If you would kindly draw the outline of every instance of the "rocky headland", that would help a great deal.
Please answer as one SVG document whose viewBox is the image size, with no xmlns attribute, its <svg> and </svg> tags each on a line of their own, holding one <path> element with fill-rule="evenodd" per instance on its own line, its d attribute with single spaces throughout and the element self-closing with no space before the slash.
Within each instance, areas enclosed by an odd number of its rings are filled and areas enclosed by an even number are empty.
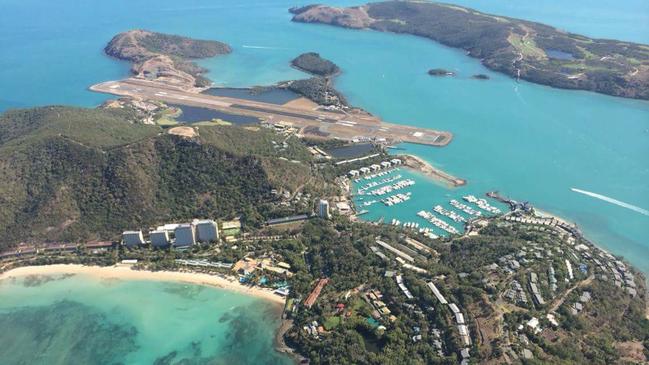
<svg viewBox="0 0 649 365">
<path fill-rule="evenodd" d="M 113 38 L 103 50 L 109 55 L 116 58 L 132 62 L 132 72 L 136 77 L 146 79 L 159 81 L 188 90 L 194 88 L 203 88 L 208 86 L 212 83 L 203 75 L 208 71 L 191 60 L 212 57 L 232 52 L 230 46 L 222 42 L 207 40 L 197 40 L 185 37 L 141 30 L 132 30 L 118 34 Z"/>
</svg>

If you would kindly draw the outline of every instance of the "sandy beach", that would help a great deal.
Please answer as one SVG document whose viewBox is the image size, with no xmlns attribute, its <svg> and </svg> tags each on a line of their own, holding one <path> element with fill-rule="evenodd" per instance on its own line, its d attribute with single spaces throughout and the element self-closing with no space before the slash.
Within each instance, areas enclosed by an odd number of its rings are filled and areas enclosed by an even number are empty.
<svg viewBox="0 0 649 365">
<path fill-rule="evenodd" d="M 187 283 L 191 284 L 209 286 L 231 291 L 245 295 L 249 295 L 276 303 L 283 306 L 285 302 L 285 298 L 271 292 L 271 290 L 257 287 L 251 287 L 240 284 L 235 278 L 231 280 L 221 277 L 209 274 L 185 272 L 132 270 L 130 265 L 119 265 L 107 267 L 93 266 L 87 266 L 72 264 L 56 264 L 58 265 L 35 266 L 29 266 L 17 268 L 0 274 L 0 280 L 12 277 L 19 277 L 35 275 L 77 274 L 90 276 L 102 279 L 170 281 Z"/>
</svg>

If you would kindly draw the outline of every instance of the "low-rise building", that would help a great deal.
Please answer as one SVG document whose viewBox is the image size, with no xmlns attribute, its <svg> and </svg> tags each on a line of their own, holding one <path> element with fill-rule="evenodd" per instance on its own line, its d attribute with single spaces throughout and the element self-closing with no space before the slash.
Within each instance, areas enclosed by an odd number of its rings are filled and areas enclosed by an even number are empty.
<svg viewBox="0 0 649 365">
<path fill-rule="evenodd" d="M 234 264 L 232 268 L 233 271 L 241 275 L 248 275 L 255 271 L 258 266 L 258 262 L 256 259 L 245 257 Z"/>
</svg>

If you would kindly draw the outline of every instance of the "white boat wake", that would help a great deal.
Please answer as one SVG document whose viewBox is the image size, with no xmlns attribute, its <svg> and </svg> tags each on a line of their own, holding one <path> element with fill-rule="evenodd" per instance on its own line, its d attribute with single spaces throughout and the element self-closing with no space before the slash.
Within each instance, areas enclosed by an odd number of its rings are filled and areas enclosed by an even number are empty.
<svg viewBox="0 0 649 365">
<path fill-rule="evenodd" d="M 631 204 L 620 201 L 613 198 L 609 197 L 599 194 L 587 191 L 574 188 L 571 188 L 572 191 L 592 197 L 598 199 L 623 207 L 634 211 L 644 215 L 649 216 L 649 210 L 644 209 Z"/>
<path fill-rule="evenodd" d="M 522 104 L 527 105 L 527 103 L 519 92 L 518 87 L 518 85 L 514 85 L 514 89 L 513 89 L 516 96 Z"/>
</svg>

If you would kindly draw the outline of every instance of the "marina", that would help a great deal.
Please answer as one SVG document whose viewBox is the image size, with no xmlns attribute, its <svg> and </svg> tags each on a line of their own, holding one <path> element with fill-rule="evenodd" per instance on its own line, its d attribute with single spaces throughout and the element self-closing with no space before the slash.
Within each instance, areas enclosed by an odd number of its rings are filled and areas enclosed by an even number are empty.
<svg viewBox="0 0 649 365">
<path fill-rule="evenodd" d="M 368 189 L 372 188 L 398 180 L 402 178 L 402 175 L 398 174 L 400 175 L 396 175 L 393 177 L 385 178 L 380 181 L 374 181 L 367 184 L 357 190 L 357 194 L 362 195 L 364 195 Z"/>
<path fill-rule="evenodd" d="M 363 220 L 388 224 L 419 233 L 427 237 L 435 238 L 464 233 L 466 223 L 474 219 L 497 214 L 509 210 L 507 204 L 487 194 L 484 198 L 478 198 L 486 192 L 468 190 L 467 187 L 451 189 L 443 185 L 431 183 L 430 178 L 417 171 L 409 169 L 400 169 L 393 164 L 391 168 L 373 171 L 371 165 L 364 168 L 364 174 L 360 170 L 353 170 L 350 174 L 352 191 L 356 192 L 352 198 L 357 209 L 361 211 Z M 419 217 L 413 220 L 413 216 Z"/>
<path fill-rule="evenodd" d="M 401 193 L 387 197 L 381 201 L 387 206 L 391 206 L 402 203 L 406 201 L 410 200 L 412 193 L 408 192 L 404 194 Z"/>
<path fill-rule="evenodd" d="M 482 213 L 481 212 L 474 209 L 465 204 L 463 204 L 458 201 L 454 199 L 450 201 L 451 206 L 462 211 L 471 216 L 479 217 Z"/>
<path fill-rule="evenodd" d="M 455 222 L 466 222 L 466 219 L 458 214 L 456 212 L 444 209 L 441 205 L 436 205 L 433 210 L 437 213 L 447 217 L 454 221 Z"/>
<path fill-rule="evenodd" d="M 449 234 L 458 234 L 459 232 L 457 229 L 434 215 L 433 213 L 422 210 L 417 213 L 417 215 L 431 223 Z"/>
<path fill-rule="evenodd" d="M 362 180 L 369 180 L 379 177 L 385 176 L 391 173 L 394 170 L 389 170 L 391 171 L 383 171 L 365 176 L 362 179 L 360 178 L 355 181 L 358 182 Z"/>
<path fill-rule="evenodd" d="M 463 197 L 464 200 L 468 202 L 476 204 L 479 208 L 493 214 L 500 214 L 501 210 L 489 204 L 486 200 L 487 199 L 480 198 L 476 198 L 476 197 L 472 195 L 468 195 Z"/>
<path fill-rule="evenodd" d="M 419 228 L 419 223 L 413 222 L 406 222 L 402 225 L 400 220 L 393 219 L 391 223 L 391 225 L 397 226 L 401 226 L 404 228 L 408 228 L 417 229 Z"/>
<path fill-rule="evenodd" d="M 400 180 L 395 183 L 391 185 L 384 186 L 376 189 L 369 192 L 370 195 L 382 196 L 383 195 L 415 185 L 415 181 L 411 179 L 403 179 L 405 180 Z"/>
<path fill-rule="evenodd" d="M 367 201 L 363 202 L 363 204 L 362 205 L 366 207 L 369 206 L 370 206 L 378 202 L 377 200 L 370 200 L 372 201 Z"/>
</svg>

